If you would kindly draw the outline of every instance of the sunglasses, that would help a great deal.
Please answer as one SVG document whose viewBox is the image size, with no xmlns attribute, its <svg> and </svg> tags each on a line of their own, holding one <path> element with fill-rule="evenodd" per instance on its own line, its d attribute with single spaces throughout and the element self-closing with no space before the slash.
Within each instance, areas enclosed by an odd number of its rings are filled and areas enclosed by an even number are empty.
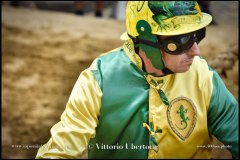
<svg viewBox="0 0 240 160">
<path fill-rule="evenodd" d="M 197 30 L 197 31 L 185 34 L 176 36 L 172 36 L 167 38 L 163 40 L 158 40 L 158 42 L 156 43 L 146 40 L 138 38 L 136 39 L 133 37 L 129 35 L 134 41 L 135 42 L 139 43 L 139 42 L 153 47 L 161 49 L 170 54 L 175 55 L 183 54 L 183 53 L 191 48 L 196 41 L 197 45 L 205 36 L 206 28 L 202 28 L 204 29 Z"/>
<path fill-rule="evenodd" d="M 163 40 L 159 40 L 158 44 L 158 48 L 159 48 L 170 54 L 174 55 L 178 55 L 183 53 L 191 48 L 196 41 L 197 45 L 205 36 L 206 28 L 204 28 L 202 29 L 197 31 L 182 35 L 170 37 Z"/>
</svg>

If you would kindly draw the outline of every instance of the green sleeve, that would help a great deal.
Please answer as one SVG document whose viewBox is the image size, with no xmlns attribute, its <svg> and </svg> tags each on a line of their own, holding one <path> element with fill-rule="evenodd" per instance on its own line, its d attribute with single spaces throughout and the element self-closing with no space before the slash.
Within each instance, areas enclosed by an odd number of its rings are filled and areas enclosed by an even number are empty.
<svg viewBox="0 0 240 160">
<path fill-rule="evenodd" d="M 208 126 L 210 134 L 214 135 L 218 140 L 222 142 L 225 146 L 232 154 L 233 158 L 238 158 L 239 149 L 238 146 L 238 103 L 234 97 L 229 91 L 224 84 L 224 83 L 216 71 L 213 71 L 213 76 L 212 81 L 213 85 L 212 94 L 209 106 L 208 113 Z"/>
</svg>

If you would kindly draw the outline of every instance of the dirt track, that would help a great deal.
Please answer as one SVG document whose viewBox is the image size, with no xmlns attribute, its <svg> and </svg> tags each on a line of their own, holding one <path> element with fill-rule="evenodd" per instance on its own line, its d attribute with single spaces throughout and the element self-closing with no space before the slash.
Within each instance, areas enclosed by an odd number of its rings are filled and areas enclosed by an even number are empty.
<svg viewBox="0 0 240 160">
<path fill-rule="evenodd" d="M 122 43 L 118 38 L 125 29 L 124 22 L 115 20 L 103 19 L 96 19 L 92 17 L 78 17 L 69 13 L 63 13 L 34 10 L 22 8 L 16 9 L 2 5 L 2 101 L 2 158 L 34 158 L 40 145 L 46 143 L 50 136 L 50 129 L 52 125 L 59 121 L 60 116 L 64 109 L 72 88 L 81 71 L 89 66 L 94 58 L 100 54 L 120 46 Z M 210 26 L 207 30 L 207 37 L 200 45 L 203 55 L 220 73 L 230 91 L 238 98 L 238 42 L 237 13 L 236 2 L 227 2 L 231 11 L 228 15 L 234 20 L 232 24 L 227 21 L 231 18 L 219 17 L 220 26 Z M 213 158 L 229 158 L 229 153 L 225 150 L 214 150 Z M 224 6 L 221 2 L 221 5 L 213 7 L 214 11 L 219 10 Z M 223 55 L 231 55 L 230 58 Z"/>
</svg>

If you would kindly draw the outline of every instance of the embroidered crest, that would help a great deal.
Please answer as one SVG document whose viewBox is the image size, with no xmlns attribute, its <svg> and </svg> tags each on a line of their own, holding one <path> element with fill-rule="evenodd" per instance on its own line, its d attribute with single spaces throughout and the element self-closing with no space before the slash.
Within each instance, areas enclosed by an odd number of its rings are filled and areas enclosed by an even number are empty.
<svg viewBox="0 0 240 160">
<path fill-rule="evenodd" d="M 167 115 L 168 121 L 169 123 L 171 128 L 178 137 L 184 141 L 185 139 L 189 137 L 193 130 L 195 126 L 197 118 L 197 115 L 196 108 L 192 100 L 185 97 L 178 97 L 171 102 L 169 108 L 168 106 Z"/>
</svg>

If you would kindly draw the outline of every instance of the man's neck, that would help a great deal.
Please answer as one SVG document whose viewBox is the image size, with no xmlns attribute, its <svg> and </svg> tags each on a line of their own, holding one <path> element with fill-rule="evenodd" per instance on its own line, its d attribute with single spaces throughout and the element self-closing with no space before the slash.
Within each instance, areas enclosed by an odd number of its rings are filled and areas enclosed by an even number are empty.
<svg viewBox="0 0 240 160">
<path fill-rule="evenodd" d="M 143 62 L 144 67 L 146 72 L 153 74 L 157 76 L 162 76 L 165 74 L 161 71 L 163 70 L 157 69 L 153 66 L 151 62 L 146 55 L 145 52 L 143 52 L 140 48 L 139 53 L 139 55 L 141 58 Z"/>
</svg>

